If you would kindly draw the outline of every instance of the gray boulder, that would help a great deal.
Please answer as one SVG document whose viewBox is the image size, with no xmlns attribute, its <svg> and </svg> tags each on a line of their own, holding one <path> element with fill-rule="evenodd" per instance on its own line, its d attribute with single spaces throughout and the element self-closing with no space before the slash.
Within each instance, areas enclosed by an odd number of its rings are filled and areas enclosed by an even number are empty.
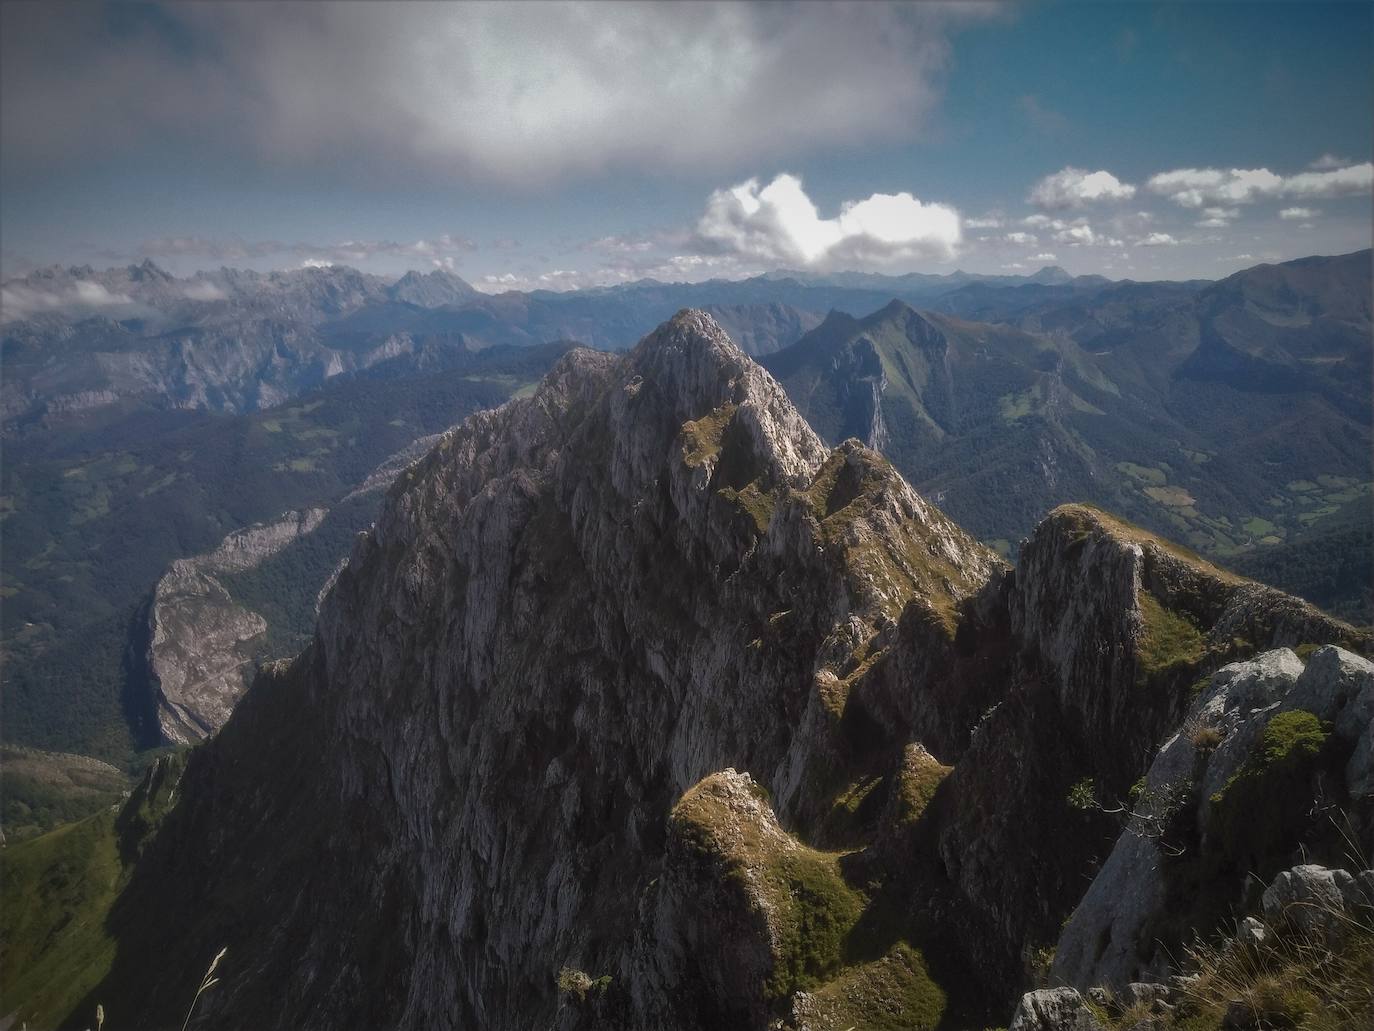
<svg viewBox="0 0 1374 1031">
<path fill-rule="evenodd" d="M 1022 996 L 1007 1031 L 1103 1031 L 1102 1026 L 1078 991 L 1072 988 L 1039 989 Z"/>
</svg>

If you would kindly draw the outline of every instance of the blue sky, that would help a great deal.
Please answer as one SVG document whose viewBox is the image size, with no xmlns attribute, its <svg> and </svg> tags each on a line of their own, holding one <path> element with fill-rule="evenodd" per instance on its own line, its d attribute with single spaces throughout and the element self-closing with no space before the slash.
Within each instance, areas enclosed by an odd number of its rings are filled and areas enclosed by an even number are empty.
<svg viewBox="0 0 1374 1031">
<path fill-rule="evenodd" d="M 648 276 L 669 280 L 745 275 L 773 268 L 1017 272 L 1048 264 L 1120 278 L 1215 278 L 1253 263 L 1369 247 L 1374 6 L 1365 3 L 704 5 L 372 4 L 37 5 L 8 2 L 0 10 L 0 240 L 6 277 L 46 262 L 112 264 L 149 257 L 179 272 L 224 264 L 268 268 L 331 260 L 385 273 L 444 265 L 485 289 L 595 286 Z"/>
</svg>

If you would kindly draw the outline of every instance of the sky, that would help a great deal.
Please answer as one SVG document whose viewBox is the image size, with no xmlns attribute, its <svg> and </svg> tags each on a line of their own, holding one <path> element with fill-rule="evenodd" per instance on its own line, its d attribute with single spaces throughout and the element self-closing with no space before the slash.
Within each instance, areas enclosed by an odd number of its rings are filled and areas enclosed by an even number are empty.
<svg viewBox="0 0 1374 1031">
<path fill-rule="evenodd" d="M 1370 247 L 1374 97 L 1374 6 L 1367 3 L 797 3 L 330 3 L 62 4 L 8 0 L 0 6 L 0 277 L 55 263 L 106 266 L 150 259 L 179 274 L 226 265 L 264 270 L 330 262 L 384 274 L 447 267 L 483 290 L 589 288 L 648 278 L 671 281 L 742 277 L 770 270 L 1029 273 L 1047 264 L 1118 279 L 1217 278 L 1259 263 Z"/>
</svg>

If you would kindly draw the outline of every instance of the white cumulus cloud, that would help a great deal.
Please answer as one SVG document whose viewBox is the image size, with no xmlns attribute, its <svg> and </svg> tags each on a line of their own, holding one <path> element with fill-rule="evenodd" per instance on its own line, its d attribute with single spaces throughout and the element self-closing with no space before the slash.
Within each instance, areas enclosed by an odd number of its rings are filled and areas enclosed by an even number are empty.
<svg viewBox="0 0 1374 1031">
<path fill-rule="evenodd" d="M 1032 233 L 1018 231 L 1006 234 L 1004 238 L 1009 243 L 1020 245 L 1034 245 L 1038 243 L 1038 237 Z"/>
<path fill-rule="evenodd" d="M 1056 210 L 1082 207 L 1087 204 L 1100 201 L 1125 200 L 1132 198 L 1136 192 L 1136 186 L 1122 182 L 1109 172 L 1102 170 L 1091 172 L 1070 166 L 1056 173 L 1045 177 L 1035 184 L 1029 194 L 1030 202 L 1045 209 Z"/>
<path fill-rule="evenodd" d="M 876 193 L 863 200 L 845 202 L 836 217 L 823 218 L 795 175 L 780 174 L 764 187 L 757 178 L 712 193 L 696 228 L 697 240 L 703 250 L 770 262 L 817 267 L 889 265 L 918 258 L 951 259 L 962 241 L 961 218 L 955 209 L 944 204 L 922 202 L 907 192 L 892 194 Z"/>
<path fill-rule="evenodd" d="M 1319 210 L 1300 206 L 1296 206 L 1283 209 L 1279 211 L 1279 218 L 1285 220 L 1303 220 L 1312 218 L 1320 214 Z"/>
<path fill-rule="evenodd" d="M 1030 256 L 1029 261 L 1034 262 L 1053 261 L 1057 260 L 1057 256 L 1053 253 L 1049 252 L 1043 252 Z"/>
<path fill-rule="evenodd" d="M 1154 232 L 1136 241 L 1137 245 L 1146 247 L 1169 246 L 1176 246 L 1180 243 L 1176 238 L 1169 234 L 1161 232 Z"/>
</svg>

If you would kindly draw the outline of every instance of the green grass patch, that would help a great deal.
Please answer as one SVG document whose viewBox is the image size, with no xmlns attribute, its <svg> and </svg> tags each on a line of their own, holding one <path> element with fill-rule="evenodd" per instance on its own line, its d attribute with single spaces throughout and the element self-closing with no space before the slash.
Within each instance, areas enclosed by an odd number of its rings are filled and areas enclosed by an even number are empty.
<svg viewBox="0 0 1374 1031">
<path fill-rule="evenodd" d="M 110 972 L 117 946 L 105 927 L 108 914 L 131 874 L 136 858 L 170 807 L 186 755 L 180 752 L 157 760 L 118 815 L 110 809 L 0 851 L 0 984 L 4 985 L 5 1009 L 18 1022 L 41 1027 L 56 1026 L 69 1017 L 93 1023 L 93 1015 L 72 1014 L 72 1009 Z"/>
<path fill-rule="evenodd" d="M 932 978 L 922 954 L 903 941 L 896 943 L 881 959 L 847 968 L 832 980 L 811 992 L 806 1011 L 810 1026 L 838 1029 L 861 1028 L 867 1031 L 927 1031 L 936 1027 L 944 1017 L 947 996 Z"/>
<path fill-rule="evenodd" d="M 766 492 L 761 490 L 756 479 L 738 490 L 726 486 L 720 488 L 716 493 L 724 499 L 733 502 L 750 516 L 758 532 L 762 533 L 766 531 L 774 513 L 777 501 L 776 493 L 771 491 Z"/>
<path fill-rule="evenodd" d="M 898 783 L 898 821 L 904 825 L 914 824 L 924 813 L 939 786 L 953 768 L 941 764 L 920 746 L 908 745 L 900 772 Z"/>
<path fill-rule="evenodd" d="M 110 972 L 117 946 L 106 930 L 105 919 L 123 884 L 125 872 L 121 862 L 113 812 L 107 811 L 0 851 L 1 895 L 4 913 L 0 918 L 4 947 L 0 954 L 0 980 L 5 986 L 6 1009 L 18 1015 L 18 1020 L 36 1026 L 56 1026 Z"/>
<path fill-rule="evenodd" d="M 1193 666 L 1202 659 L 1205 647 L 1203 636 L 1195 624 L 1186 616 L 1167 608 L 1150 592 L 1142 591 L 1138 599 L 1143 623 L 1142 633 L 1137 642 L 1137 658 L 1141 672 L 1148 677 Z"/>
<path fill-rule="evenodd" d="M 733 418 L 737 408 L 734 404 L 725 404 L 697 420 L 689 421 L 682 426 L 683 446 L 683 458 L 687 465 L 694 467 L 701 466 L 707 459 L 719 454 L 723 433 Z"/>
<path fill-rule="evenodd" d="M 1311 807 L 1311 779 L 1320 766 L 1329 734 L 1314 714 L 1303 710 L 1293 710 L 1276 715 L 1270 720 L 1249 759 L 1210 801 L 1214 818 L 1214 845 L 1221 858 L 1239 869 L 1258 871 L 1263 878 L 1305 827 Z"/>
<path fill-rule="evenodd" d="M 1242 525 L 1247 533 L 1256 536 L 1273 535 L 1278 529 L 1275 524 L 1260 516 L 1253 516 L 1245 519 Z"/>
<path fill-rule="evenodd" d="M 1167 475 L 1158 468 L 1142 466 L 1131 462 L 1121 462 L 1116 464 L 1115 468 L 1124 474 L 1139 482 L 1156 486 L 1163 486 L 1167 481 Z"/>
<path fill-rule="evenodd" d="M 1150 486 L 1143 488 L 1143 493 L 1161 504 L 1187 510 L 1191 509 L 1196 503 L 1196 499 L 1186 490 L 1178 486 Z M 1184 513 L 1195 517 L 1197 513 L 1195 509 Z"/>
</svg>

